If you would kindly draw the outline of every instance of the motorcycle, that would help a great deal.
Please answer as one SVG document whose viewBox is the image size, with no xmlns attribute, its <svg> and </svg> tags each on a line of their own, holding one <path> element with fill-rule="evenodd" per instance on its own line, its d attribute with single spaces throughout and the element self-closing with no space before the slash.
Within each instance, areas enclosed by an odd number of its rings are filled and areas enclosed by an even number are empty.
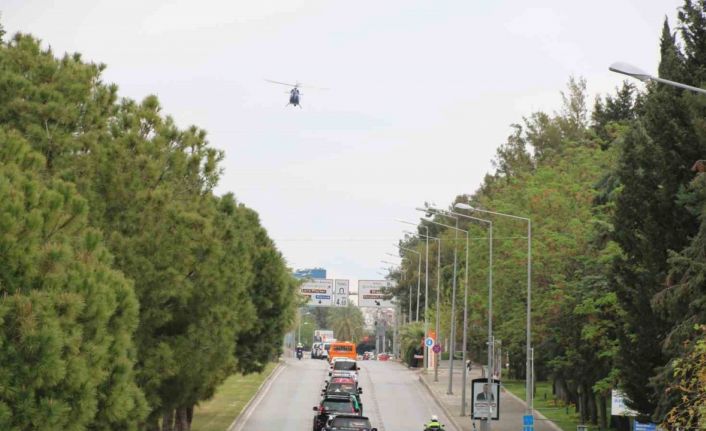
<svg viewBox="0 0 706 431">
<path fill-rule="evenodd" d="M 299 349 L 296 352 L 297 359 L 300 360 L 302 359 L 303 355 L 303 351 Z"/>
</svg>

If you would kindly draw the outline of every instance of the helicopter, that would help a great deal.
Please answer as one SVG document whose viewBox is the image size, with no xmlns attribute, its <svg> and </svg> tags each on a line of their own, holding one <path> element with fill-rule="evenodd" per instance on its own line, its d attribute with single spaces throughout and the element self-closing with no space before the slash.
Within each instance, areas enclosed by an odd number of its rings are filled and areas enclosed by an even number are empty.
<svg viewBox="0 0 706 431">
<path fill-rule="evenodd" d="M 297 106 L 301 109 L 300 98 L 301 94 L 299 88 L 303 87 L 298 81 L 294 84 L 292 84 L 271 80 L 265 78 L 265 81 L 276 84 L 292 87 L 289 93 L 289 103 L 285 107 L 290 105 Z M 315 87 L 311 87 L 307 86 L 304 88 L 317 88 Z M 322 87 L 318 89 L 323 89 Z"/>
</svg>

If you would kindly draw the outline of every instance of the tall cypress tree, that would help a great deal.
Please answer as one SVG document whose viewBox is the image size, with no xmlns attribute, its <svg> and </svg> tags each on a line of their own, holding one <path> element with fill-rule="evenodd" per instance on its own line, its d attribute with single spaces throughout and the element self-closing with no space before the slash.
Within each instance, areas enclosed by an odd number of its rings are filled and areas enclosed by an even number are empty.
<svg viewBox="0 0 706 431">
<path fill-rule="evenodd" d="M 617 196 L 613 220 L 615 241 L 621 246 L 622 254 L 615 261 L 611 271 L 612 283 L 625 314 L 623 329 L 620 336 L 620 351 L 618 360 L 620 384 L 630 398 L 632 406 L 644 414 L 653 415 L 663 394 L 664 384 L 658 377 L 670 360 L 661 349 L 671 323 L 654 310 L 652 301 L 654 296 L 664 289 L 668 268 L 667 258 L 669 250 L 681 250 L 698 228 L 697 220 L 679 201 L 678 196 L 694 175 L 690 172 L 690 166 L 706 152 L 706 143 L 698 129 L 695 119 L 704 114 L 695 109 L 694 97 L 682 90 L 659 84 L 651 84 L 640 108 L 639 117 L 625 137 L 616 173 L 620 186 Z M 675 38 L 665 20 L 661 39 L 659 75 L 664 78 L 690 83 L 699 78 L 687 72 L 688 63 L 678 48 Z"/>
</svg>

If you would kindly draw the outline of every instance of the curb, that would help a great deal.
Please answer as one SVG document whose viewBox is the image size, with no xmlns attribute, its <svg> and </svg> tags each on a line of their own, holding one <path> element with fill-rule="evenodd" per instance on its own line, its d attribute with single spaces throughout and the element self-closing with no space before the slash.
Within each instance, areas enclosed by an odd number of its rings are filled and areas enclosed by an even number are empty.
<svg viewBox="0 0 706 431">
<path fill-rule="evenodd" d="M 286 364 L 284 361 L 280 360 L 276 366 L 258 388 L 251 398 L 246 404 L 238 415 L 227 429 L 227 431 L 235 431 L 243 427 L 245 421 L 244 418 L 248 417 L 251 409 L 253 408 L 254 401 L 260 397 L 260 396 L 279 373 L 284 368 Z"/>
<path fill-rule="evenodd" d="M 460 425 L 456 420 L 454 416 L 438 398 L 435 392 L 429 385 L 421 375 L 419 375 L 419 380 L 421 384 L 425 387 L 432 397 L 436 403 L 441 409 L 444 413 L 444 414 L 449 420 L 457 431 L 463 431 L 463 429 Z"/>
</svg>

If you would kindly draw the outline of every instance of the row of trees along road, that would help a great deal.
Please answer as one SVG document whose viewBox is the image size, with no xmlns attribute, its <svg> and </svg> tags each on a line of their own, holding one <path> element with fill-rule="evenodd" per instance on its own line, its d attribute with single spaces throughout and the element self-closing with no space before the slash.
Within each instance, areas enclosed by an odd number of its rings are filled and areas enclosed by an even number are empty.
<svg viewBox="0 0 706 431">
<path fill-rule="evenodd" d="M 522 120 L 497 152 L 494 170 L 474 194 L 457 196 L 455 202 L 471 201 L 474 206 L 531 217 L 533 224 L 533 337 L 537 378 L 553 380 L 558 396 L 575 405 L 584 421 L 608 426 L 607 407 L 613 387 L 622 389 L 641 420 L 663 422 L 667 428 L 703 426 L 706 422 L 704 332 L 696 325 L 706 323 L 706 175 L 702 160 L 706 155 L 706 97 L 659 84 L 649 84 L 642 93 L 627 82 L 612 95 L 597 98 L 589 113 L 585 82 L 571 78 L 559 113 L 535 112 Z M 495 335 L 509 357 L 511 378 L 525 378 L 525 293 L 526 225 L 504 218 L 495 218 L 494 283 Z M 659 76 L 701 87 L 706 83 L 706 13 L 703 2 L 685 1 L 679 12 L 676 33 L 665 20 L 661 38 Z M 471 357 L 484 359 L 487 297 L 487 233 L 483 228 L 461 221 L 461 229 L 471 229 L 470 308 L 469 329 Z M 430 235 L 442 237 L 442 335 L 448 336 L 454 231 L 429 224 Z M 403 257 L 397 293 L 407 310 L 409 283 L 416 283 L 417 262 Z M 423 243 L 407 236 L 400 245 L 422 251 Z M 457 305 L 462 303 L 464 268 L 460 263 Z M 436 280 L 436 244 L 432 241 L 430 255 L 434 257 L 429 280 Z M 461 264 L 465 258 L 465 237 L 457 242 Z M 457 312 L 457 335 L 462 333 L 461 311 Z"/>
<path fill-rule="evenodd" d="M 254 211 L 238 203 L 232 195 L 217 196 L 212 192 L 220 173 L 221 153 L 208 145 L 205 132 L 195 127 L 180 129 L 163 113 L 156 97 L 150 96 L 139 102 L 118 98 L 117 87 L 101 82 L 102 65 L 84 62 L 78 54 L 57 57 L 31 36 L 19 34 L 0 44 L 0 292 L 0 430 L 189 430 L 194 405 L 212 395 L 217 385 L 233 372 L 256 372 L 279 354 L 283 332 L 292 324 L 297 301 L 296 283 Z"/>
</svg>

